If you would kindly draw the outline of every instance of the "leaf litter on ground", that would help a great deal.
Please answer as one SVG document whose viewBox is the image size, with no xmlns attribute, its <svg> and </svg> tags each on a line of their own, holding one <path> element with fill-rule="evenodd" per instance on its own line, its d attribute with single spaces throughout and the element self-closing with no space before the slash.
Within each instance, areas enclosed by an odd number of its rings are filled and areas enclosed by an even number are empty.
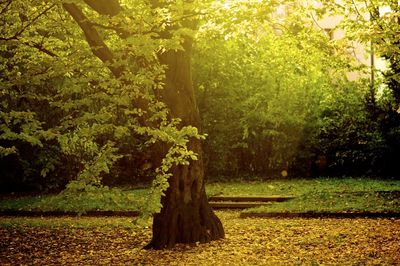
<svg viewBox="0 0 400 266">
<path fill-rule="evenodd" d="M 43 218 L 41 222 L 36 224 L 30 218 L 23 222 L 14 218 L 0 218 L 0 265 L 146 265 L 304 265 L 332 264 L 341 265 L 397 265 L 400 261 L 400 219 L 264 219 L 256 218 L 240 219 L 238 212 L 228 211 L 217 212 L 224 225 L 227 238 L 206 244 L 178 245 L 172 250 L 144 250 L 143 248 L 151 237 L 151 229 L 134 229 L 128 218 L 78 218 L 65 222 L 59 217 L 55 223 L 53 218 Z M 54 222 L 55 226 L 48 226 Z"/>
</svg>

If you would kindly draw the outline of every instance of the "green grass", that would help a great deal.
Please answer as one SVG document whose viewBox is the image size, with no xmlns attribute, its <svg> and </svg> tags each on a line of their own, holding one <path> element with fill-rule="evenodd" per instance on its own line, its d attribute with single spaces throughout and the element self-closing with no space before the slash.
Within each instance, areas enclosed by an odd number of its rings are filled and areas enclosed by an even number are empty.
<svg viewBox="0 0 400 266">
<path fill-rule="evenodd" d="M 398 192 L 391 192 L 383 193 L 379 192 L 339 193 L 329 192 L 327 193 L 311 193 L 302 195 L 290 201 L 279 203 L 275 203 L 255 208 L 244 210 L 247 213 L 263 213 L 276 212 L 280 213 L 289 212 L 293 213 L 298 212 L 365 212 L 363 211 L 372 212 L 400 212 L 400 198 Z"/>
<path fill-rule="evenodd" d="M 316 179 L 278 180 L 265 181 L 213 183 L 207 184 L 207 196 L 219 195 L 234 196 L 269 196 L 273 195 L 292 196 L 297 198 L 286 202 L 270 204 L 262 207 L 245 210 L 245 212 L 301 212 L 312 211 L 316 212 L 325 211 L 339 212 L 356 211 L 395 211 L 400 212 L 400 180 L 385 180 L 362 178 L 320 178 Z M 101 194 L 91 193 L 80 194 L 73 197 L 67 197 L 63 194 L 55 195 L 45 195 L 33 197 L 25 197 L 4 199 L 0 199 L 0 210 L 30 210 L 53 211 L 74 211 L 83 212 L 93 210 L 138 210 L 144 203 L 146 199 L 147 188 L 133 189 L 126 188 L 119 190 L 110 190 Z"/>
<path fill-rule="evenodd" d="M 101 229 L 107 228 L 111 229 L 116 228 L 137 228 L 133 222 L 132 223 L 132 218 L 126 217 L 60 217 L 0 217 L 0 228 L 19 227 L 33 227 L 56 228 L 103 228 Z"/>
<path fill-rule="evenodd" d="M 73 211 L 82 212 L 94 210 L 112 210 L 116 211 L 121 210 L 138 210 L 140 206 L 144 204 L 148 189 L 135 189 L 133 190 L 111 190 L 100 193 L 83 193 L 70 196 L 64 195 L 64 194 L 23 197 L 19 198 L 13 198 L 0 200 L 0 210 L 14 210 L 37 211 Z"/>
<path fill-rule="evenodd" d="M 359 192 L 392 191 L 400 191 L 400 180 L 384 180 L 364 178 L 318 178 L 316 179 L 305 179 L 283 180 L 260 181 L 237 183 L 239 182 L 225 183 L 212 183 L 207 185 L 207 194 L 211 196 L 214 195 L 239 196 L 256 196 L 287 195 L 299 196 L 312 193 L 331 193 L 336 192 L 340 193 Z"/>
<path fill-rule="evenodd" d="M 351 178 L 340 179 L 336 178 L 323 178 L 312 180 L 301 180 L 281 182 L 273 182 L 266 186 L 258 186 L 255 184 L 241 190 L 242 194 L 252 193 L 255 195 L 292 195 L 297 197 L 287 202 L 275 203 L 255 208 L 244 210 L 245 213 L 292 212 L 360 212 L 364 211 L 373 212 L 400 212 L 400 180 L 355 179 Z M 231 191 L 229 187 L 223 192 L 226 196 L 234 192 L 234 187 Z"/>
</svg>

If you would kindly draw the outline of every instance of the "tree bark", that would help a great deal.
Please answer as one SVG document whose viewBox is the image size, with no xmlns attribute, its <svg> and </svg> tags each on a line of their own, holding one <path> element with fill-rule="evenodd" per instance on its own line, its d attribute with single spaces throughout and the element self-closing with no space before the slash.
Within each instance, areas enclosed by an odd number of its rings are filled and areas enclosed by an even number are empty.
<svg viewBox="0 0 400 266">
<path fill-rule="evenodd" d="M 196 139 L 191 139 L 189 143 L 188 148 L 198 154 L 198 160 L 191 162 L 189 166 L 177 166 L 172 171 L 173 175 L 169 180 L 170 187 L 167 189 L 166 194 L 162 199 L 162 208 L 160 213 L 154 215 L 153 222 L 153 237 L 150 243 L 147 247 L 157 249 L 168 248 L 172 247 L 177 243 L 203 243 L 222 238 L 224 237 L 224 230 L 222 224 L 209 205 L 205 191 L 204 176 L 203 153 L 201 141 Z M 190 61 L 191 49 L 191 40 L 186 39 L 184 45 L 184 51 L 169 51 L 159 56 L 161 63 L 167 66 L 166 74 L 165 87 L 161 92 L 161 99 L 169 107 L 172 117 L 176 117 L 182 120 L 181 126 L 185 126 L 189 125 L 197 127 L 200 131 L 200 118 L 194 95 L 192 82 Z"/>
</svg>

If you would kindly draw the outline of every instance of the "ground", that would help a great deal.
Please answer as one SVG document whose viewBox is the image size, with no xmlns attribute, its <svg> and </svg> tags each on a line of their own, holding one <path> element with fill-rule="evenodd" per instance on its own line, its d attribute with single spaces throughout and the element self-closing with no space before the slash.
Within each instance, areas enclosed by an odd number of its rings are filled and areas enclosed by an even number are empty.
<svg viewBox="0 0 400 266">
<path fill-rule="evenodd" d="M 322 264 L 393 265 L 400 264 L 400 219 L 279 219 L 275 218 L 265 219 L 255 218 L 241 219 L 238 212 L 222 212 L 216 212 L 223 222 L 226 230 L 226 238 L 222 240 L 200 245 L 179 245 L 175 249 L 162 251 L 146 250 L 141 249 L 150 239 L 150 229 L 134 230 L 131 225 L 131 220 L 127 218 L 33 218 L 26 219 L 16 218 L 0 218 L 0 265 L 147 265 L 291 265 L 302 264 L 313 265 Z"/>
</svg>

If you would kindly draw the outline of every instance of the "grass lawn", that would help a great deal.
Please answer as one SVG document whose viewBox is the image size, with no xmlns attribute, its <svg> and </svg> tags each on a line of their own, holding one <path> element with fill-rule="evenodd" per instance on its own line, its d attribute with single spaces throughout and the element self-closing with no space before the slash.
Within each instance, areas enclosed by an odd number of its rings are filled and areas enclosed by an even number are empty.
<svg viewBox="0 0 400 266">
<path fill-rule="evenodd" d="M 233 196 L 270 196 L 274 195 L 289 196 L 295 196 L 296 198 L 286 202 L 270 204 L 253 209 L 244 210 L 247 212 L 319 212 L 324 211 L 341 212 L 360 211 L 383 212 L 400 212 L 400 180 L 385 180 L 362 178 L 320 178 L 316 179 L 274 180 L 267 181 L 210 183 L 206 188 L 208 196 L 218 195 Z M 56 195 L 46 195 L 31 197 L 7 197 L 0 199 L 0 210 L 29 210 L 58 211 L 78 211 L 82 212 L 94 210 L 137 210 L 146 200 L 147 189 L 135 189 L 125 188 L 118 190 L 112 189 L 101 194 L 91 193 L 80 194 L 73 197 L 67 197 L 62 194 Z"/>
<path fill-rule="evenodd" d="M 317 179 L 278 180 L 267 182 L 235 183 L 216 183 L 208 186 L 208 191 L 209 195 L 241 196 L 269 196 L 273 195 L 292 196 L 296 198 L 285 202 L 268 204 L 260 207 L 243 210 L 247 213 L 284 212 L 358 212 L 362 211 L 375 212 L 400 212 L 400 180 L 388 180 L 352 178 L 319 178 Z"/>
<path fill-rule="evenodd" d="M 140 206 L 144 204 L 148 190 L 147 189 L 119 190 L 110 189 L 99 194 L 94 192 L 77 194 L 72 197 L 61 194 L 53 195 L 25 196 L 27 197 L 11 197 L 0 199 L 0 210 L 13 210 L 36 211 L 73 211 L 82 212 L 95 210 L 132 211 L 138 210 Z"/>
</svg>

